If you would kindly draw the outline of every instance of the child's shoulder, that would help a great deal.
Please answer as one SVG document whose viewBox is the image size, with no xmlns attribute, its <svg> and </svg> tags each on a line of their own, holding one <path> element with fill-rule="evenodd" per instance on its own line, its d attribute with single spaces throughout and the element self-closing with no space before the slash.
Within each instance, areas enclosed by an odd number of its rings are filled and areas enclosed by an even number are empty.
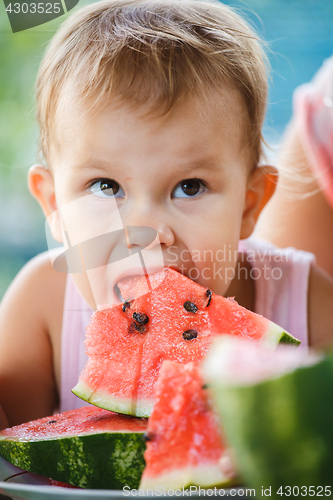
<svg viewBox="0 0 333 500">
<path fill-rule="evenodd" d="M 55 309 L 59 310 L 59 306 L 62 306 L 64 297 L 67 275 L 54 270 L 50 258 L 49 252 L 43 252 L 32 259 L 22 268 L 13 281 L 4 297 L 3 302 L 4 305 L 11 304 L 19 310 L 25 310 L 30 309 L 37 312 L 42 316 L 46 317 L 48 312 L 52 314 Z"/>
<path fill-rule="evenodd" d="M 48 252 L 37 256 L 26 264 L 18 274 L 9 288 L 0 305 L 0 364 L 1 368 L 0 401 L 11 425 L 48 415 L 54 411 L 57 399 L 59 380 L 59 359 L 63 303 L 66 284 L 66 274 L 59 273 L 52 268 Z"/>
</svg>

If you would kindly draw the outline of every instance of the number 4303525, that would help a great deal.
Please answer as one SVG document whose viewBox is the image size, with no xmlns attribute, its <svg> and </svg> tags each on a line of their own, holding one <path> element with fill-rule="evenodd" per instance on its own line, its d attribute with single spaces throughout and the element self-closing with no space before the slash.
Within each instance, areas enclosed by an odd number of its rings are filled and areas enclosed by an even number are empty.
<svg viewBox="0 0 333 500">
<path fill-rule="evenodd" d="M 294 497 L 303 496 L 308 496 L 310 497 L 314 496 L 318 497 L 331 496 L 332 492 L 331 491 L 331 486 L 287 486 L 281 487 L 277 490 L 277 494 L 281 496 L 290 496 Z"/>
<path fill-rule="evenodd" d="M 6 7 L 6 11 L 10 13 L 19 14 L 23 13 L 24 14 L 30 13 L 31 14 L 37 13 L 40 14 L 57 14 L 61 12 L 60 3 L 33 3 L 27 4 L 29 3 L 11 3 Z"/>
</svg>

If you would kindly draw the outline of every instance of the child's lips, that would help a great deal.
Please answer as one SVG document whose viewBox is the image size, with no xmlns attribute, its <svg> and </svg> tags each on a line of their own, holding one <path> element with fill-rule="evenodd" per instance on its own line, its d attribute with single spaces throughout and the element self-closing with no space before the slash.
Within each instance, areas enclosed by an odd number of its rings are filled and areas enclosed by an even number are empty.
<svg viewBox="0 0 333 500">
<path fill-rule="evenodd" d="M 124 302 L 123 296 L 122 298 L 121 292 L 117 283 L 116 283 L 113 288 L 113 292 L 119 304 Z"/>
<path fill-rule="evenodd" d="M 175 265 L 167 265 L 169 266 L 165 266 L 171 269 L 176 271 L 185 276 L 187 276 L 186 271 L 185 269 L 184 271 L 184 266 L 181 268 Z"/>
<path fill-rule="evenodd" d="M 148 269 L 150 270 L 147 273 L 147 269 L 141 266 L 136 267 L 132 267 L 127 269 L 120 270 L 113 278 L 113 287 L 122 299 L 121 294 L 119 289 L 122 283 L 130 278 L 141 277 L 148 277 L 153 275 L 163 270 L 160 266 Z M 120 292 L 118 293 L 117 288 Z"/>
<path fill-rule="evenodd" d="M 147 269 L 140 266 L 136 266 L 125 269 L 120 269 L 114 273 L 112 277 L 112 281 L 111 285 L 113 290 L 113 301 L 116 305 L 124 302 L 124 299 L 121 293 L 122 284 L 128 281 L 129 278 L 148 277 L 152 276 L 157 273 L 162 271 L 162 269 L 170 268 L 186 276 L 186 272 L 182 269 L 176 265 L 168 265 L 163 268 L 159 267 L 149 269 L 149 273 L 148 274 Z"/>
<path fill-rule="evenodd" d="M 166 267 L 178 272 L 184 276 L 192 280 L 192 281 L 196 281 L 194 280 L 189 275 L 189 271 L 190 273 L 191 268 L 185 268 L 185 266 L 178 267 L 177 265 L 167 265 Z"/>
<path fill-rule="evenodd" d="M 145 268 L 133 268 L 125 270 L 117 276 L 113 289 L 115 294 L 120 302 L 125 301 L 121 294 L 122 284 L 126 283 L 129 279 L 133 278 L 144 277 L 148 278 L 160 272 L 164 269 L 170 268 L 180 273 L 185 275 L 178 266 L 171 265 L 169 266 L 164 266 L 164 268 L 159 267 L 155 269 L 151 268 L 149 274 Z"/>
</svg>

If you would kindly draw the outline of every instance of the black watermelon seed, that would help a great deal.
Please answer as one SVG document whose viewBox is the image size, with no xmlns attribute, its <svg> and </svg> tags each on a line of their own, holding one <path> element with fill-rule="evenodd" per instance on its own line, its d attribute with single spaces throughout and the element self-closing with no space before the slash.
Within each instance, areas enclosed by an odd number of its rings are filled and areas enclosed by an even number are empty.
<svg viewBox="0 0 333 500">
<path fill-rule="evenodd" d="M 149 318 L 146 314 L 137 312 L 134 312 L 132 317 L 133 317 L 134 320 L 141 325 L 144 325 L 148 323 L 149 322 Z"/>
<path fill-rule="evenodd" d="M 153 434 L 148 432 L 145 432 L 143 435 L 143 439 L 145 442 L 152 441 L 153 438 Z"/>
<path fill-rule="evenodd" d="M 129 333 L 134 333 L 132 332 L 136 331 L 140 333 L 144 333 L 146 329 L 144 325 L 141 325 L 135 322 L 132 322 L 129 328 Z"/>
<path fill-rule="evenodd" d="M 186 301 L 183 305 L 186 311 L 187 310 L 189 312 L 196 313 L 198 309 L 198 308 L 194 303 L 190 301 Z"/>
<path fill-rule="evenodd" d="M 212 292 L 211 290 L 207 290 L 206 293 L 206 295 L 209 299 L 206 306 L 207 307 L 209 306 L 212 298 Z"/>
<path fill-rule="evenodd" d="M 125 311 L 130 307 L 130 303 L 129 301 L 125 301 L 122 307 L 123 312 L 127 312 Z"/>
<path fill-rule="evenodd" d="M 208 389 L 209 385 L 206 383 L 207 384 L 203 384 L 201 388 L 204 390 Z"/>
<path fill-rule="evenodd" d="M 134 323 L 134 326 L 137 332 L 138 331 L 140 333 L 144 333 L 145 331 L 145 326 L 143 325 L 139 325 L 141 324 Z"/>
<path fill-rule="evenodd" d="M 58 422 L 55 420 L 51 420 L 46 423 L 48 424 L 52 424 Z"/>
<path fill-rule="evenodd" d="M 191 340 L 197 337 L 198 333 L 197 331 L 193 329 L 190 329 L 183 332 L 183 338 L 186 340 Z"/>
</svg>

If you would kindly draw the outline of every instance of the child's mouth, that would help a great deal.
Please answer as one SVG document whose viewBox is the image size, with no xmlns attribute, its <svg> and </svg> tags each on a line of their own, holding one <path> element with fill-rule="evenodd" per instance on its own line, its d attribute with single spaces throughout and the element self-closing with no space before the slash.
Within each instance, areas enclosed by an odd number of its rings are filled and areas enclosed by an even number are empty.
<svg viewBox="0 0 333 500">
<path fill-rule="evenodd" d="M 113 295 L 117 304 L 122 303 L 126 300 L 131 300 L 140 296 L 150 291 L 164 280 L 164 274 L 160 274 L 163 269 L 170 268 L 184 275 L 177 266 L 170 265 L 163 268 L 150 269 L 151 272 L 148 273 L 146 268 L 142 268 L 139 272 L 136 268 L 128 269 L 116 278 L 116 281 L 113 287 Z M 156 280 L 152 277 L 156 276 Z"/>
<path fill-rule="evenodd" d="M 154 279 L 153 282 L 150 278 L 158 274 L 162 269 L 158 269 L 155 273 L 147 273 L 147 271 L 144 267 L 144 273 L 140 273 L 136 272 L 138 270 L 128 270 L 128 272 L 119 277 L 113 287 L 113 292 L 118 304 L 119 303 L 123 303 L 127 299 L 127 295 L 130 291 L 131 298 L 136 298 L 142 294 L 147 292 L 154 288 Z M 186 273 L 182 272 L 181 269 L 176 266 L 171 265 L 169 266 L 165 266 L 164 269 L 169 268 L 174 270 L 186 276 Z M 142 280 L 146 281 L 146 290 L 142 289 L 140 285 L 142 282 Z M 125 285 L 125 299 L 121 291 Z M 159 284 L 163 278 L 162 275 L 158 280 Z M 128 287 L 130 282 L 130 287 Z"/>
<path fill-rule="evenodd" d="M 150 278 L 160 273 L 161 269 L 156 269 L 156 272 L 148 274 L 146 269 L 141 268 L 141 272 L 136 268 L 132 268 L 118 274 L 118 276 L 112 280 L 114 284 L 112 288 L 112 298 L 110 302 L 106 301 L 97 306 L 97 309 L 101 309 L 115 305 L 122 304 L 127 300 L 132 300 L 141 296 L 142 295 L 147 293 L 160 284 L 164 278 L 163 274 L 157 277 L 156 281 Z M 169 265 L 162 269 L 170 268 L 185 276 L 188 274 L 177 266 Z M 142 280 L 146 281 L 146 286 L 142 286 Z M 125 291 L 124 297 L 121 290 Z"/>
<path fill-rule="evenodd" d="M 121 292 L 119 288 L 117 283 L 116 283 L 113 288 L 114 294 L 114 296 L 118 299 L 119 303 L 123 303 L 124 301 L 123 296 L 122 298 Z"/>
</svg>

